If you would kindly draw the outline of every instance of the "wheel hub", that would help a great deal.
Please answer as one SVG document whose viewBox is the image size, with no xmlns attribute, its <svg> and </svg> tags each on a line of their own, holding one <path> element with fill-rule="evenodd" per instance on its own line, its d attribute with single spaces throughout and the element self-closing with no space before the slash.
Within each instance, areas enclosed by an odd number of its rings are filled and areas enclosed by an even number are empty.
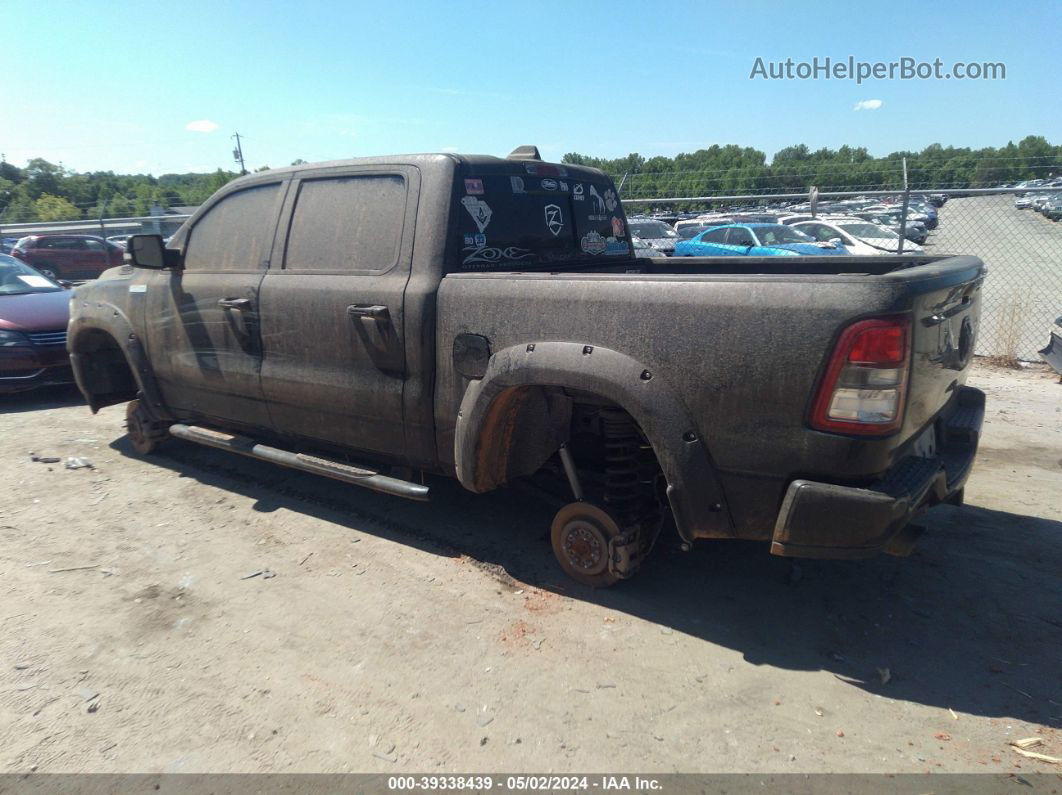
<svg viewBox="0 0 1062 795">
<path fill-rule="evenodd" d="M 568 558 L 572 565 L 588 572 L 596 571 L 602 568 L 601 564 L 607 553 L 607 541 L 599 528 L 584 520 L 576 519 L 569 522 L 565 529 L 564 549 Z"/>
</svg>

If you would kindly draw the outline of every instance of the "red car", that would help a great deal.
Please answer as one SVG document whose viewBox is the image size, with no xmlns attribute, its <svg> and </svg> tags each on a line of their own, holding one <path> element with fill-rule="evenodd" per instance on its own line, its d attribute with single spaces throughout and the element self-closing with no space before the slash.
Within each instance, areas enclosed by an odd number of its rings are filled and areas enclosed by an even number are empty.
<svg viewBox="0 0 1062 795">
<path fill-rule="evenodd" d="M 123 264 L 124 249 L 99 237 L 87 235 L 32 235 L 19 239 L 10 253 L 51 279 L 79 280 L 96 279 L 104 270 Z"/>
<path fill-rule="evenodd" d="M 66 338 L 69 310 L 70 290 L 11 256 L 0 254 L 0 394 L 17 392 L 44 385 L 70 383 L 73 379 L 66 348 Z"/>
</svg>

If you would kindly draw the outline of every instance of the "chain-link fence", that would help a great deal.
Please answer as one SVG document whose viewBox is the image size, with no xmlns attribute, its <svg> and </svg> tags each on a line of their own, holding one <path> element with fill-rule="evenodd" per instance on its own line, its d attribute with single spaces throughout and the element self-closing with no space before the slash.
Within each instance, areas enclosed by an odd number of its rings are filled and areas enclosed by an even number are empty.
<svg viewBox="0 0 1062 795">
<path fill-rule="evenodd" d="M 979 189 L 921 189 L 907 193 L 878 191 L 813 192 L 800 194 L 763 193 L 725 196 L 688 195 L 668 198 L 624 198 L 628 218 L 649 214 L 673 223 L 704 217 L 715 223 L 777 220 L 789 222 L 802 215 L 793 225 L 824 240 L 843 237 L 853 218 L 888 226 L 898 238 L 902 231 L 907 252 L 974 255 L 982 259 L 990 271 L 984 287 L 981 325 L 976 352 L 981 355 L 1028 360 L 1037 360 L 1037 351 L 1046 344 L 1053 321 L 1062 314 L 1062 192 L 1062 186 Z M 813 216 L 822 223 L 809 226 L 807 219 Z"/>
<path fill-rule="evenodd" d="M 983 313 L 976 353 L 1013 359 L 1034 360 L 1047 341 L 1049 329 L 1062 310 L 1062 185 L 1044 187 L 935 189 L 923 187 L 907 193 L 908 213 L 903 215 L 904 192 L 875 190 L 818 191 L 814 214 L 820 218 L 859 217 L 890 226 L 897 235 L 902 230 L 906 240 L 930 254 L 969 254 L 981 258 L 990 270 L 983 292 Z M 673 222 L 680 218 L 694 219 L 707 210 L 717 218 L 728 214 L 762 220 L 812 213 L 809 193 L 764 192 L 740 195 L 701 195 L 682 193 L 652 198 L 632 197 L 632 184 L 628 178 L 623 191 L 628 217 L 651 213 Z M 160 216 L 10 224 L 0 223 L 0 241 L 7 243 L 28 234 L 83 234 L 107 236 L 141 233 L 171 234 L 189 216 L 169 214 Z M 700 185 L 693 177 L 674 186 L 695 188 Z M 928 218 L 930 206 L 937 217 Z M 616 184 L 625 184 L 620 174 Z"/>
</svg>

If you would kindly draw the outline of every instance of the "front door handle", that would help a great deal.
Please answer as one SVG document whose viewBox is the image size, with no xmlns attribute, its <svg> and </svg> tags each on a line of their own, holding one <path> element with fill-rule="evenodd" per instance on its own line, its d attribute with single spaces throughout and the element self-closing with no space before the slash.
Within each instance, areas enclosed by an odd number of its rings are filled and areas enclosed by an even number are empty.
<svg viewBox="0 0 1062 795">
<path fill-rule="evenodd" d="M 356 304 L 347 307 L 347 314 L 353 318 L 367 318 L 379 321 L 385 321 L 389 319 L 389 311 L 387 306 L 381 305 L 376 305 Z"/>
<path fill-rule="evenodd" d="M 249 311 L 252 307 L 252 303 L 250 299 L 242 298 L 236 299 L 220 299 L 217 304 L 224 309 L 234 309 L 240 311 Z"/>
</svg>

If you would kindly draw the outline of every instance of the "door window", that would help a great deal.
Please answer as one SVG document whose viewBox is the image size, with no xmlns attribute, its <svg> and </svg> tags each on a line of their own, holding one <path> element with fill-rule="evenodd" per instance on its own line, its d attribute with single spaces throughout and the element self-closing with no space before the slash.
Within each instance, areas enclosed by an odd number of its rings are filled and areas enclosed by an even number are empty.
<svg viewBox="0 0 1062 795">
<path fill-rule="evenodd" d="M 243 271 L 260 269 L 267 266 L 273 239 L 277 200 L 280 194 L 280 182 L 241 190 L 228 195 L 215 204 L 199 219 L 191 230 L 184 257 L 184 268 L 190 271 Z"/>
<path fill-rule="evenodd" d="M 301 182 L 290 227 L 285 256 L 285 269 L 293 271 L 366 272 L 381 273 L 393 267 L 399 255 L 406 210 L 406 181 L 401 175 L 372 174 L 305 180 Z"/>
<path fill-rule="evenodd" d="M 701 239 L 702 242 L 709 243 L 724 243 L 728 229 L 724 227 L 712 230 L 705 233 Z"/>
<path fill-rule="evenodd" d="M 740 227 L 732 227 L 728 229 L 727 242 L 729 245 L 742 246 L 755 246 L 756 243 L 752 235 L 747 229 Z"/>
<path fill-rule="evenodd" d="M 70 238 L 55 237 L 51 238 L 43 238 L 38 243 L 37 248 L 44 249 L 50 249 L 73 250 L 83 249 L 83 244 L 81 240 L 76 238 Z"/>
</svg>

